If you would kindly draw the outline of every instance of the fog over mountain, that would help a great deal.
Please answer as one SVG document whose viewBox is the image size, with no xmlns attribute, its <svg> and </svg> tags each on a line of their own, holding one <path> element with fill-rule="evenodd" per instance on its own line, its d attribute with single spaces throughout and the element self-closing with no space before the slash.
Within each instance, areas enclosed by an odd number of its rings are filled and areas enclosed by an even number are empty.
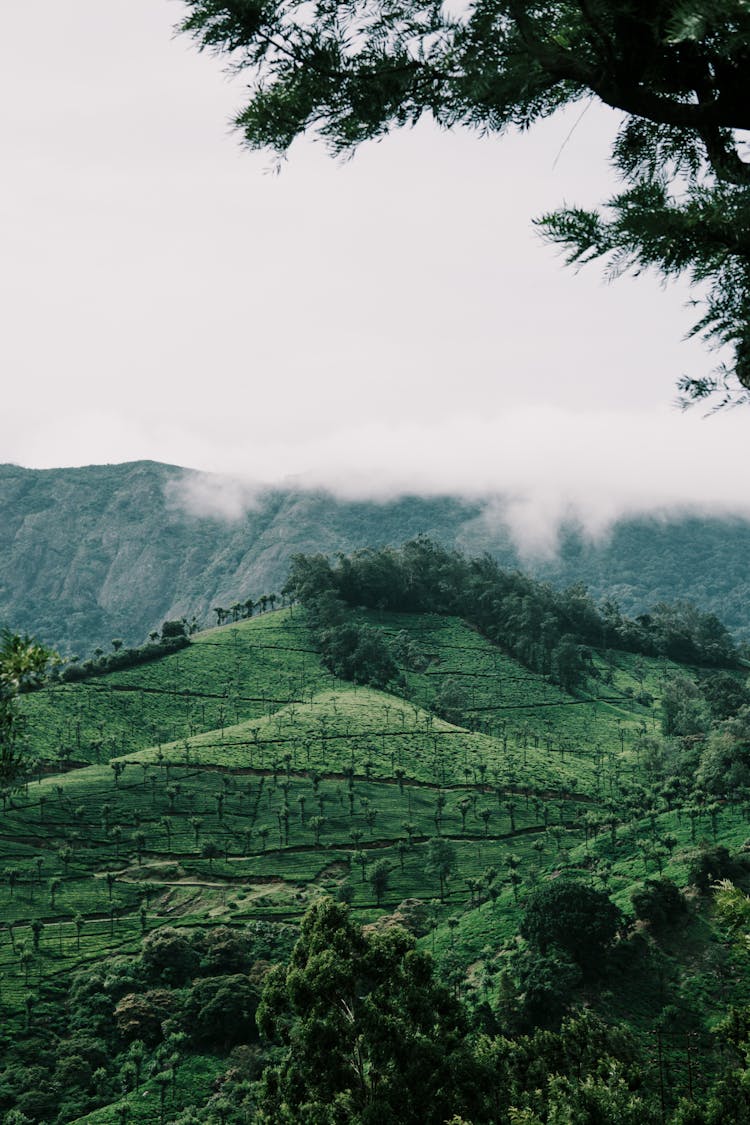
<svg viewBox="0 0 750 1125">
<path fill-rule="evenodd" d="M 320 551 L 331 555 L 360 547 L 399 543 L 420 533 L 474 554 L 489 551 L 506 566 L 522 566 L 560 585 L 584 580 L 597 596 L 615 595 L 627 612 L 639 612 L 658 601 L 685 598 L 717 613 L 740 637 L 750 638 L 750 519 L 735 514 L 666 509 L 608 519 L 551 501 L 547 510 L 531 495 L 453 495 L 405 493 L 366 498 L 365 484 L 351 481 L 337 496 L 310 481 L 273 487 L 152 462 L 44 470 L 0 466 L 0 623 L 31 631 L 65 651 L 86 654 L 97 645 L 107 649 L 113 636 L 137 644 L 166 618 L 195 614 L 202 623 L 214 622 L 213 607 L 281 589 L 292 553 Z"/>
</svg>

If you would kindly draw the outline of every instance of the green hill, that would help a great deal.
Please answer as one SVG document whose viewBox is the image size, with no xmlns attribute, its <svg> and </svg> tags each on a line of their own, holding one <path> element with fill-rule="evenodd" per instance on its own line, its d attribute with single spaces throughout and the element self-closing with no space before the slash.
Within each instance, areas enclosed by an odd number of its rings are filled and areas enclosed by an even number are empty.
<svg viewBox="0 0 750 1125">
<path fill-rule="evenodd" d="M 649 878 L 668 877 L 684 889 L 694 878 L 699 840 L 739 854 L 747 833 L 746 789 L 695 798 L 670 760 L 681 748 L 661 738 L 663 692 L 680 676 L 697 683 L 706 675 L 665 660 L 615 650 L 592 652 L 587 676 L 572 695 L 524 666 L 456 616 L 352 610 L 346 620 L 378 632 L 398 657 L 401 694 L 339 679 L 326 668 L 302 607 L 296 606 L 196 634 L 187 648 L 150 663 L 75 683 L 57 683 L 22 697 L 29 747 L 40 763 L 23 789 L 5 794 L 0 842 L 0 997 L 6 1062 L 0 1072 L 0 1112 L 16 1109 L 30 1121 L 95 1122 L 140 1121 L 177 1120 L 185 1105 L 205 1106 L 215 1083 L 252 1082 L 264 1057 L 252 1034 L 250 1056 L 209 1022 L 209 1003 L 193 1011 L 198 980 L 219 982 L 237 970 L 258 981 L 269 963 L 287 957 L 303 912 L 324 893 L 349 901 L 356 918 L 371 925 L 395 911 L 435 954 L 444 977 L 476 1011 L 523 1013 L 524 991 L 518 991 L 518 931 L 529 895 L 561 875 L 604 890 L 631 915 L 630 895 Z M 575 986 L 566 1000 L 627 1023 L 644 1045 L 663 1032 L 671 1067 L 666 1098 L 672 1108 L 685 1088 L 682 1056 L 669 1037 L 690 1029 L 699 1046 L 705 1083 L 719 1064 L 710 1031 L 729 1004 L 750 1001 L 741 959 L 703 898 L 695 899 L 684 921 L 659 933 L 640 923 L 620 945 L 604 979 Z M 143 1042 L 142 1078 L 133 1079 L 133 1042 Z M 436 841 L 447 847 L 442 874 L 435 865 Z"/>
</svg>

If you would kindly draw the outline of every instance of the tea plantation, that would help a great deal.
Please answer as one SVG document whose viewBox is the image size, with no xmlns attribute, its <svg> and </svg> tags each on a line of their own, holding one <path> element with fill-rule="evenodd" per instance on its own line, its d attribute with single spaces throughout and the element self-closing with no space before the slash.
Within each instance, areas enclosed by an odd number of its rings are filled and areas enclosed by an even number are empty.
<svg viewBox="0 0 750 1125">
<path fill-rule="evenodd" d="M 400 668 L 397 692 L 337 678 L 325 665 L 303 607 L 297 605 L 197 633 L 186 648 L 143 665 L 69 683 L 55 682 L 22 697 L 28 752 L 37 762 L 22 786 L 4 790 L 0 840 L 0 1009 L 3 1017 L 0 1109 L 8 1122 L 272 1121 L 256 1090 L 263 1067 L 277 1057 L 231 1008 L 195 1002 L 196 988 L 232 978 L 252 981 L 256 1005 L 270 964 L 286 963 L 306 911 L 329 895 L 376 935 L 393 916 L 412 930 L 419 948 L 435 955 L 438 975 L 484 1035 L 533 1035 L 537 1026 L 520 933 L 527 905 L 543 886 L 572 880 L 603 893 L 623 912 L 618 939 L 601 971 L 582 965 L 547 988 L 551 1035 L 566 1013 L 584 1008 L 609 1026 L 624 1025 L 641 1060 L 643 1087 L 663 1119 L 704 1096 L 719 1073 L 725 1050 L 713 1032 L 729 1007 L 750 1002 L 745 948 L 713 910 L 710 885 L 727 874 L 742 884 L 749 809 L 747 791 L 719 792 L 700 800 L 679 784 L 675 745 L 663 737 L 661 700 L 666 684 L 701 676 L 666 659 L 613 650 L 592 650 L 586 680 L 571 692 L 526 667 L 457 616 L 351 609 L 349 619 L 385 638 Z M 634 917 L 633 894 L 666 879 L 678 888 L 685 912 L 663 925 Z M 519 1092 L 517 1115 L 492 1120 L 537 1121 Z M 696 885 L 702 855 L 707 876 Z"/>
</svg>

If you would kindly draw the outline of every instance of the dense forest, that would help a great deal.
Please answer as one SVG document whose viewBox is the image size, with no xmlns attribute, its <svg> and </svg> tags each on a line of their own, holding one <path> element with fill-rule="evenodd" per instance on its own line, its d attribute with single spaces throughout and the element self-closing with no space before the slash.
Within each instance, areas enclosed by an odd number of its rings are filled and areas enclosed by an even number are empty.
<svg viewBox="0 0 750 1125">
<path fill-rule="evenodd" d="M 635 619 L 626 618 L 613 598 L 597 606 L 581 583 L 559 591 L 518 571 L 503 570 L 491 556 L 470 559 L 424 538 L 418 538 L 398 549 L 364 550 L 340 557 L 333 567 L 323 556 L 295 556 L 286 590 L 301 600 L 322 624 L 333 624 L 343 605 L 408 613 L 456 614 L 473 623 L 483 634 L 532 670 L 552 677 L 565 688 L 574 687 L 584 677 L 585 645 L 620 649 L 651 656 L 661 655 L 682 663 L 719 666 L 736 664 L 740 655 L 728 631 L 714 614 L 702 612 L 690 603 L 660 604 Z"/>
</svg>

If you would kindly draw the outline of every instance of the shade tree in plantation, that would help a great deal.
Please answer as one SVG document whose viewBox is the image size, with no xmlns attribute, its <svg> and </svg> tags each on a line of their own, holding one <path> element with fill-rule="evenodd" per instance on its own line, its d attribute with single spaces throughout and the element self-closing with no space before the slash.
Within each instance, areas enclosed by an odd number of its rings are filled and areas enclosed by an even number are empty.
<svg viewBox="0 0 750 1125">
<path fill-rule="evenodd" d="M 371 868 L 368 874 L 368 879 L 373 889 L 378 907 L 382 904 L 382 900 L 388 888 L 390 879 L 391 869 L 390 863 L 386 860 L 378 860 Z"/>
<path fill-rule="evenodd" d="M 428 840 L 426 871 L 429 875 L 436 876 L 439 883 L 440 900 L 443 901 L 445 897 L 446 884 L 455 868 L 456 862 L 456 850 L 452 843 L 443 837 L 439 836 Z"/>
</svg>

